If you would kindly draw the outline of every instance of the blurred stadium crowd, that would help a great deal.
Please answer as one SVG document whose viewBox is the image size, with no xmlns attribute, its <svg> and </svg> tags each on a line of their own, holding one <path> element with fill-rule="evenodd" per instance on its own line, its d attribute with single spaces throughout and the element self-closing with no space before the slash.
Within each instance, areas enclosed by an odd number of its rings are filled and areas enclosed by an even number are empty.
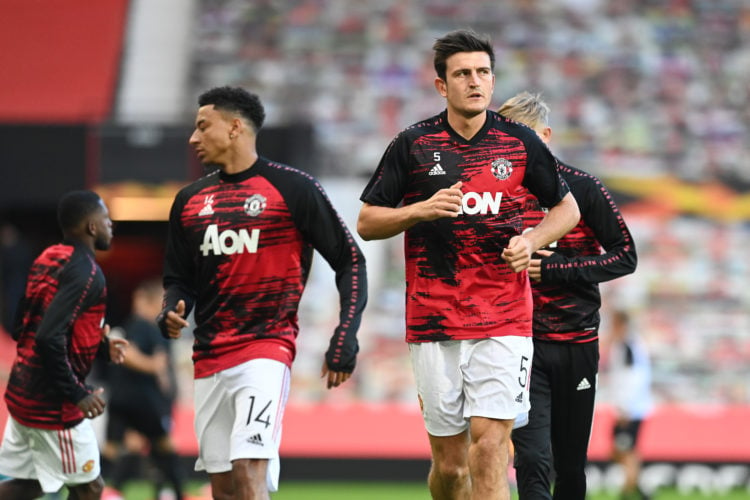
<svg viewBox="0 0 750 500">
<path fill-rule="evenodd" d="M 314 124 L 322 155 L 318 160 L 325 177 L 356 178 L 368 176 L 391 138 L 403 127 L 443 107 L 432 85 L 431 42 L 447 30 L 468 26 L 492 36 L 497 56 L 495 99 L 499 102 L 522 89 L 542 92 L 552 109 L 553 148 L 563 159 L 605 178 L 616 195 L 636 238 L 640 261 L 636 275 L 606 285 L 603 332 L 606 336 L 608 307 L 631 307 L 654 356 L 656 393 L 660 400 L 717 403 L 749 403 L 748 369 L 750 357 L 749 270 L 745 254 L 750 238 L 746 199 L 750 178 L 750 6 L 744 1 L 657 0 L 467 1 L 462 2 L 413 0 L 356 3 L 339 0 L 261 1 L 204 0 L 200 3 L 190 92 L 229 82 L 256 90 L 269 104 L 269 120 L 280 123 L 304 120 Z M 408 361 L 401 337 L 402 288 L 397 256 L 399 241 L 364 245 L 376 273 L 368 320 L 363 327 L 363 355 L 352 397 L 413 400 Z M 313 374 L 318 357 L 306 364 L 305 355 L 321 345 L 326 323 L 317 292 L 315 304 L 310 304 L 311 329 L 320 324 L 320 336 L 306 349 L 303 341 L 297 371 L 299 385 L 305 373 Z M 311 378 L 306 391 L 293 391 L 292 397 L 322 397 Z M 361 189 L 358 184 L 336 201 L 354 212 L 358 206 L 345 199 Z M 607 402 L 606 382 L 599 400 Z"/>
<path fill-rule="evenodd" d="M 553 149 L 563 160 L 602 177 L 613 192 L 635 236 L 640 264 L 635 274 L 605 285 L 603 335 L 607 328 L 607 311 L 617 306 L 631 309 L 652 353 L 657 400 L 666 402 L 750 403 L 750 291 L 750 266 L 746 255 L 750 240 L 750 4 L 744 0 L 503 0 L 390 0 L 353 2 L 338 0 L 196 0 L 190 40 L 184 48 L 191 56 L 184 114 L 191 123 L 195 97 L 209 86 L 241 85 L 259 94 L 266 106 L 269 126 L 302 123 L 313 124 L 319 155 L 310 161 L 352 230 L 359 206 L 358 196 L 389 141 L 403 127 L 440 111 L 444 104 L 433 88 L 432 42 L 450 29 L 469 27 L 492 36 L 497 58 L 495 104 L 523 89 L 541 92 L 552 109 Z M 415 402 L 407 350 L 403 340 L 403 273 L 399 238 L 364 244 L 371 275 L 371 299 L 361 333 L 361 355 L 353 383 L 328 393 L 319 378 L 320 360 L 336 316 L 336 300 L 325 262 L 317 262 L 301 310 L 302 330 L 291 401 L 344 400 Z M 607 387 L 604 383 L 599 401 L 607 402 Z"/>
<path fill-rule="evenodd" d="M 441 103 L 433 87 L 431 45 L 441 34 L 457 27 L 471 27 L 492 36 L 497 56 L 495 99 L 499 102 L 519 91 L 529 88 L 542 92 L 552 108 L 553 127 L 560 131 L 554 145 L 563 157 L 600 175 L 622 174 L 652 176 L 669 173 L 690 180 L 721 179 L 746 185 L 750 180 L 746 162 L 750 124 L 750 5 L 740 0 L 619 0 L 505 1 L 469 0 L 461 2 L 416 0 L 356 3 L 337 0 L 257 1 L 201 0 L 194 47 L 193 91 L 228 81 L 255 89 L 272 105 L 269 119 L 279 121 L 309 120 L 316 125 L 320 140 L 336 161 L 326 162 L 333 174 L 368 174 L 393 135 L 417 117 L 430 116 Z"/>
</svg>

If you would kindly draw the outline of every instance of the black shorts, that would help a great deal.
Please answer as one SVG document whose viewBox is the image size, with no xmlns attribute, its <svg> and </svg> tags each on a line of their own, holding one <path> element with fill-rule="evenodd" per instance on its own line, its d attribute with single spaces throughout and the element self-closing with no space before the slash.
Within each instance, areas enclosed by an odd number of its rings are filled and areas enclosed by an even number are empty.
<svg viewBox="0 0 750 500">
<path fill-rule="evenodd" d="M 171 428 L 171 416 L 170 414 L 145 405 L 137 406 L 121 406 L 117 405 L 108 407 L 108 413 L 109 417 L 106 430 L 106 437 L 108 441 L 122 442 L 125 432 L 129 429 L 137 431 L 152 441 L 167 436 Z"/>
<path fill-rule="evenodd" d="M 622 423 L 616 423 L 613 430 L 613 442 L 615 450 L 621 452 L 632 451 L 636 446 L 642 420 L 632 420 Z"/>
</svg>

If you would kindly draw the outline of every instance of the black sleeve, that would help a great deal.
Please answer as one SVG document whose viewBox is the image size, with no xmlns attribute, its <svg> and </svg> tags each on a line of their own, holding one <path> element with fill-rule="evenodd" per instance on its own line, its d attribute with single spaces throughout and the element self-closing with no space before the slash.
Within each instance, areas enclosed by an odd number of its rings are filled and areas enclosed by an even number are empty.
<svg viewBox="0 0 750 500">
<path fill-rule="evenodd" d="M 321 185 L 313 179 L 297 192 L 299 196 L 293 196 L 289 201 L 295 224 L 305 238 L 322 256 L 336 273 L 335 279 L 340 299 L 339 321 L 330 340 L 326 356 L 328 366 L 332 371 L 352 372 L 356 363 L 356 355 L 359 349 L 356 335 L 361 322 L 361 317 L 367 301 L 367 281 L 365 257 L 349 230 L 332 205 Z"/>
<path fill-rule="evenodd" d="M 360 200 L 377 206 L 396 207 L 403 199 L 408 181 L 409 142 L 406 135 L 403 131 L 393 140 L 384 153 L 376 170 L 360 196 Z"/>
<path fill-rule="evenodd" d="M 167 336 L 165 321 L 166 313 L 174 309 L 180 300 L 184 300 L 186 305 L 186 316 L 190 313 L 195 301 L 194 282 L 196 274 L 195 264 L 187 246 L 187 242 L 181 222 L 181 216 L 187 196 L 185 191 L 181 191 L 176 197 L 171 207 L 168 228 L 167 244 L 165 249 L 163 284 L 165 289 L 164 306 L 162 311 L 156 319 L 163 336 Z"/>
<path fill-rule="evenodd" d="M 16 308 L 14 319 L 13 326 L 11 333 L 12 338 L 17 342 L 23 329 L 23 325 L 25 316 L 24 313 L 27 309 L 26 302 L 26 298 L 25 293 Z"/>
<path fill-rule="evenodd" d="M 522 138 L 527 150 L 527 166 L 523 184 L 538 200 L 542 207 L 552 207 L 558 204 L 570 190 L 567 184 L 557 169 L 557 160 L 547 147 L 532 130 Z"/>
<path fill-rule="evenodd" d="M 110 346 L 109 337 L 105 337 L 103 336 L 97 352 L 96 357 L 101 360 L 107 362 L 111 361 L 109 349 Z"/>
<path fill-rule="evenodd" d="M 593 232 L 597 240 L 604 250 L 602 254 L 594 256 L 567 257 L 557 253 L 548 258 L 543 259 L 542 268 L 544 283 L 562 284 L 580 281 L 591 283 L 605 282 L 634 272 L 637 264 L 637 255 L 633 238 L 624 219 L 610 193 L 601 181 L 592 176 L 576 180 L 572 188 L 581 211 L 581 219 Z"/>
<path fill-rule="evenodd" d="M 77 318 L 76 314 L 89 308 L 92 300 L 102 294 L 103 281 L 95 279 L 90 286 L 91 274 L 97 270 L 82 259 L 73 259 L 62 271 L 59 278 L 59 287 L 55 295 L 45 313 L 35 337 L 36 347 L 45 368 L 58 391 L 67 399 L 76 403 L 87 396 L 89 392 L 85 386 L 77 380 L 70 363 L 67 329 Z"/>
</svg>

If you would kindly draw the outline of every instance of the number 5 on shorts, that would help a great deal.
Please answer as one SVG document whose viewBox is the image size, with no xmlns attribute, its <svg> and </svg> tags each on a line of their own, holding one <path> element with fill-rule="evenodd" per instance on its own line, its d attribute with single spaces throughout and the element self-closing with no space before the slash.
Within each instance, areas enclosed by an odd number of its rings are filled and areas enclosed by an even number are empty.
<svg viewBox="0 0 750 500">
<path fill-rule="evenodd" d="M 529 358 L 525 356 L 521 356 L 521 360 L 520 367 L 521 376 L 519 376 L 518 381 L 521 387 L 525 388 L 528 382 L 529 375 L 529 371 L 527 365 Z"/>
</svg>

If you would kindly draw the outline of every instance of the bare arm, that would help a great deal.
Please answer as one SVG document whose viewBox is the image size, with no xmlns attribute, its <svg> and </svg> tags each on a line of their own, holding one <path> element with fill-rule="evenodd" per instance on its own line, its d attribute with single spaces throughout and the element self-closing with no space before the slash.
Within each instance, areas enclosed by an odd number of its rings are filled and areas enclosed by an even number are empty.
<svg viewBox="0 0 750 500">
<path fill-rule="evenodd" d="M 168 360 L 168 354 L 163 350 L 158 350 L 151 355 L 145 354 L 134 345 L 130 345 L 127 350 L 123 364 L 129 369 L 151 375 L 159 375 L 167 370 Z"/>
<path fill-rule="evenodd" d="M 577 225 L 580 219 L 580 213 L 578 205 L 572 193 L 568 193 L 558 204 L 551 208 L 541 222 L 530 231 L 526 232 L 525 237 L 531 241 L 533 252 L 561 238 Z"/>
<path fill-rule="evenodd" d="M 372 205 L 368 203 L 364 203 L 360 211 L 357 223 L 357 231 L 364 240 L 386 239 L 401 233 L 419 222 L 433 220 L 445 217 L 457 217 L 461 208 L 462 193 L 460 189 L 462 184 L 460 181 L 447 188 L 439 190 L 430 199 L 396 208 Z"/>
<path fill-rule="evenodd" d="M 514 272 L 519 272 L 529 267 L 531 256 L 534 252 L 567 234 L 580 221 L 580 212 L 576 201 L 572 194 L 568 192 L 558 204 L 551 208 L 542 221 L 531 230 L 521 235 L 515 236 L 511 239 L 507 248 L 503 250 L 503 258 L 509 265 Z"/>
</svg>

